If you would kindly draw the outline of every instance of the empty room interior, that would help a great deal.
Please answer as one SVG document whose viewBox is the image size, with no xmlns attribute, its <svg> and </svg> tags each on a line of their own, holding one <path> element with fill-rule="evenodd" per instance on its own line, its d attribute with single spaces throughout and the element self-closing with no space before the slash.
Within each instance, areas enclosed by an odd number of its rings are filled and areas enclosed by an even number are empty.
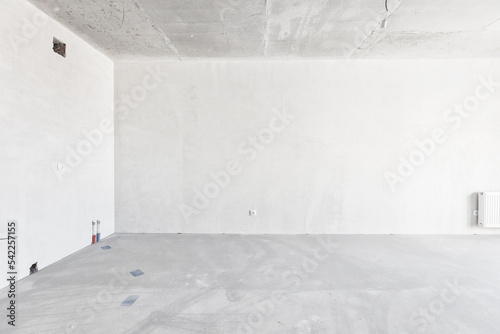
<svg viewBox="0 0 500 334">
<path fill-rule="evenodd" d="M 500 334 L 500 2 L 496 0 L 210 0 L 0 0 L 0 270 L 0 333 L 333 334 Z"/>
</svg>

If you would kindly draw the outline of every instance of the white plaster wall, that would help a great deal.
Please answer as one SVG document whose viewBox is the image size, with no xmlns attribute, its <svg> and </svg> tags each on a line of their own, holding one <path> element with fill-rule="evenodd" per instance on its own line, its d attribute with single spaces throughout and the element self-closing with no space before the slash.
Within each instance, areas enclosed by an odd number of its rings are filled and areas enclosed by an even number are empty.
<svg viewBox="0 0 500 334">
<path fill-rule="evenodd" d="M 482 76 L 500 83 L 500 62 L 496 60 L 301 60 L 297 61 L 253 61 L 131 62 L 117 63 L 115 75 L 117 100 L 115 142 L 115 187 L 117 232 L 272 233 L 445 233 L 460 234 L 497 232 L 477 228 L 472 212 L 475 207 L 475 191 L 500 191 L 500 131 L 500 86 L 493 87 L 491 94 L 486 87 L 479 88 L 479 106 L 466 119 L 449 109 L 456 104 L 473 103 Z M 411 176 L 400 179 L 392 191 L 385 177 L 388 172 L 397 173 L 401 158 L 418 157 L 416 140 L 431 138 L 436 129 L 440 143 Z M 192 203 L 196 193 L 212 182 L 210 174 L 223 171 L 231 160 L 239 161 L 240 173 L 232 176 L 228 185 L 206 204 L 198 198 L 198 207 Z M 276 110 L 293 114 L 296 118 L 253 156 L 248 139 L 269 127 Z M 250 217 L 247 212 L 252 209 L 257 210 L 257 217 Z M 208 189 L 214 196 L 217 189 Z"/>
<path fill-rule="evenodd" d="M 68 148 L 78 149 L 86 139 L 83 131 L 92 131 L 100 126 L 102 119 L 113 120 L 113 63 L 71 32 L 43 14 L 25 0 L 2 0 L 0 4 L 0 209 L 0 237 L 6 236 L 8 220 L 16 220 L 18 224 L 18 270 L 20 278 L 28 275 L 30 264 L 37 262 L 40 269 L 90 244 L 91 240 L 91 221 L 99 218 L 102 222 L 102 237 L 112 234 L 114 230 L 114 188 L 113 131 L 104 134 L 101 142 L 95 131 L 95 144 L 87 148 L 89 154 L 80 160 L 67 161 Z M 52 51 L 52 40 L 54 36 L 67 44 L 67 57 L 63 58 Z M 0 248 L 1 263 L 0 268 L 4 271 L 7 258 L 5 241 L 1 241 Z M 62 171 L 56 172 L 57 161 L 67 167 Z"/>
</svg>

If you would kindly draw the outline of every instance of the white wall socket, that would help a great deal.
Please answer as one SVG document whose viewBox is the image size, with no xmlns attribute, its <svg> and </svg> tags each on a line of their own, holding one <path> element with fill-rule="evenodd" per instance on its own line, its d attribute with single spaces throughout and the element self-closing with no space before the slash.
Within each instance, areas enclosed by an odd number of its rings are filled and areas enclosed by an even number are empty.
<svg viewBox="0 0 500 334">
<path fill-rule="evenodd" d="M 256 216 L 257 215 L 257 211 L 255 210 L 250 210 L 249 213 L 250 216 Z"/>
</svg>

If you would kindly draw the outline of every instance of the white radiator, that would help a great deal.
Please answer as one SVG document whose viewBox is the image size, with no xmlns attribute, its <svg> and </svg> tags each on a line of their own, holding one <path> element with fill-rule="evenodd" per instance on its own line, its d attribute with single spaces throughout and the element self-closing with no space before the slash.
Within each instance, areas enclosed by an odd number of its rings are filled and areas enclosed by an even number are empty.
<svg viewBox="0 0 500 334">
<path fill-rule="evenodd" d="M 482 227 L 500 227 L 500 192 L 480 192 L 478 195 L 478 225 Z"/>
</svg>

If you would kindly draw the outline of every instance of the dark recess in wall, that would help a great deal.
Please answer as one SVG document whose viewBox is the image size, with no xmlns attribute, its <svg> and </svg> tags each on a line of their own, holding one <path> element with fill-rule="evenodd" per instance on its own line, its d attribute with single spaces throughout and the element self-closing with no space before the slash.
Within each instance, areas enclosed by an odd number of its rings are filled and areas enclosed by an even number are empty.
<svg viewBox="0 0 500 334">
<path fill-rule="evenodd" d="M 58 54 L 62 56 L 62 57 L 66 57 L 66 44 L 60 41 L 54 37 L 53 40 L 53 51 Z"/>
</svg>

